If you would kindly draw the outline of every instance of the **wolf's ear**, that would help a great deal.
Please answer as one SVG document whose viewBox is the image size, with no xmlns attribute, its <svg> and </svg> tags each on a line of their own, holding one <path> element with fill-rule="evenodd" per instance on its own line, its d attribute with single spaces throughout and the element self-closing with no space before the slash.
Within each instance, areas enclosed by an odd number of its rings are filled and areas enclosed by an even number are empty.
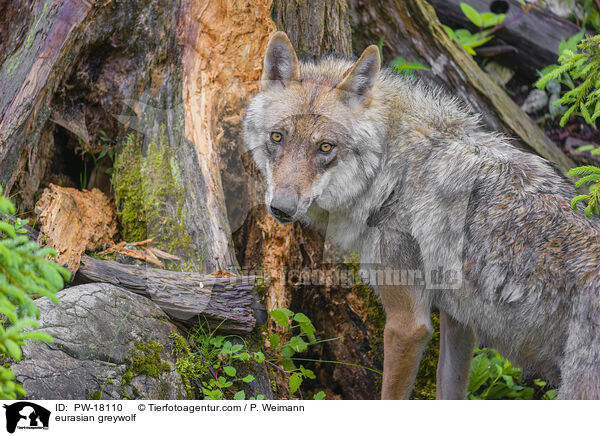
<svg viewBox="0 0 600 436">
<path fill-rule="evenodd" d="M 300 81 L 300 69 L 297 57 L 293 47 L 285 32 L 277 31 L 270 39 L 267 45 L 264 62 L 261 84 L 263 90 L 275 87 L 283 86 L 284 87 L 295 81 Z"/>
<path fill-rule="evenodd" d="M 360 57 L 352 67 L 345 73 L 343 80 L 335 87 L 348 93 L 348 98 L 361 104 L 365 99 L 372 87 L 379 71 L 381 62 L 379 48 L 375 45 L 371 45 L 365 49 Z"/>
</svg>

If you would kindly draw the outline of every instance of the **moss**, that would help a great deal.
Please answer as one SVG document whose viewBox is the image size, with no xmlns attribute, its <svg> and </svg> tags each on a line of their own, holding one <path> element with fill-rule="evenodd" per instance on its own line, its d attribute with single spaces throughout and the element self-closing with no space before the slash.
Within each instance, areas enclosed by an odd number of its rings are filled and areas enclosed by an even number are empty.
<svg viewBox="0 0 600 436">
<path fill-rule="evenodd" d="M 361 280 L 358 273 L 359 269 L 358 257 L 353 255 L 348 266 L 353 277 L 355 285 L 354 289 L 360 297 L 362 297 L 366 303 L 367 319 L 366 323 L 369 328 L 369 334 L 368 336 L 369 344 L 373 352 L 378 353 L 382 356 L 383 350 L 383 333 L 385 325 L 385 314 L 380 300 L 376 293 Z M 439 355 L 440 335 L 439 318 L 439 314 L 436 310 L 431 316 L 432 323 L 434 330 L 431 340 L 428 345 L 422 359 L 417 376 L 412 399 L 435 399 L 436 387 L 436 374 Z"/>
<path fill-rule="evenodd" d="M 177 334 L 171 334 L 172 346 L 176 359 L 175 367 L 181 378 L 189 399 L 194 399 L 206 397 L 214 387 L 209 386 L 209 382 L 215 378 L 215 373 L 220 378 L 225 378 L 233 383 L 225 392 L 227 399 L 231 399 L 233 393 L 244 390 L 247 396 L 253 395 L 266 394 L 262 392 L 254 392 L 254 388 L 240 379 L 244 376 L 251 375 L 258 379 L 257 371 L 261 371 L 265 369 L 253 359 L 251 350 L 262 350 L 264 338 L 262 334 L 256 330 L 247 335 L 242 342 L 243 348 L 234 354 L 229 356 L 221 351 L 225 341 L 234 342 L 234 347 L 237 341 L 234 336 L 220 336 L 200 325 L 190 331 L 188 340 Z M 231 366 L 236 369 L 236 377 L 225 376 L 223 366 Z M 205 390 L 203 394 L 201 391 L 201 385 Z M 243 360 L 242 355 L 246 356 Z"/>
<path fill-rule="evenodd" d="M 126 369 L 122 377 L 121 384 L 121 396 L 128 399 L 128 395 L 125 392 L 125 388 L 130 385 L 132 378 L 142 375 L 157 379 L 163 374 L 171 371 L 170 365 L 162 360 L 161 356 L 164 346 L 155 341 L 141 342 L 137 340 L 126 359 Z"/>
<path fill-rule="evenodd" d="M 3 65 L 3 71 L 6 77 L 12 76 L 23 63 L 23 55 L 27 54 L 31 55 L 31 53 L 27 53 L 34 45 L 35 40 L 40 38 L 40 27 L 42 23 L 47 22 L 47 18 L 49 13 L 52 2 L 50 1 L 45 2 L 39 15 L 35 17 L 29 29 L 28 33 L 22 46 L 11 54 L 5 61 Z M 34 57 L 30 56 L 29 57 L 25 57 L 25 59 L 34 59 Z M 34 61 L 30 60 L 30 64 Z"/>
<path fill-rule="evenodd" d="M 434 330 L 432 337 L 424 353 L 417 376 L 413 394 L 413 399 L 435 399 L 436 395 L 436 377 L 437 365 L 439 357 L 440 335 L 439 312 L 435 311 L 431 316 L 432 323 Z"/>
<path fill-rule="evenodd" d="M 186 340 L 180 335 L 173 332 L 170 336 L 173 346 L 173 351 L 176 358 L 175 369 L 179 373 L 185 390 L 189 399 L 196 399 L 197 397 L 195 386 L 199 371 L 201 362 L 193 358 L 193 355 Z"/>
<path fill-rule="evenodd" d="M 385 325 L 386 316 L 380 299 L 376 292 L 364 283 L 359 273 L 360 265 L 358 259 L 358 255 L 355 253 L 351 255 L 350 262 L 346 264 L 352 276 L 354 284 L 353 290 L 361 299 L 365 304 L 365 308 L 367 316 L 366 323 L 370 330 L 368 337 L 370 348 L 377 353 L 382 353 L 383 349 L 383 332 Z"/>
<path fill-rule="evenodd" d="M 87 252 L 86 254 L 93 258 L 103 260 L 112 260 L 114 261 L 116 259 L 117 253 L 100 254 L 99 255 L 100 251 L 97 251 L 93 252 Z"/>
<path fill-rule="evenodd" d="M 118 211 L 121 221 L 124 239 L 130 242 L 138 241 L 153 237 L 160 248 L 170 253 L 176 254 L 187 261 L 177 265 L 170 265 L 178 269 L 188 270 L 195 268 L 194 263 L 198 263 L 197 250 L 192 249 L 192 241 L 186 226 L 187 214 L 185 203 L 186 193 L 179 164 L 172 154 L 165 131 L 166 127 L 162 124 L 158 135 L 150 141 L 144 151 L 140 133 L 131 133 L 127 135 L 116 158 L 112 180 Z"/>
</svg>

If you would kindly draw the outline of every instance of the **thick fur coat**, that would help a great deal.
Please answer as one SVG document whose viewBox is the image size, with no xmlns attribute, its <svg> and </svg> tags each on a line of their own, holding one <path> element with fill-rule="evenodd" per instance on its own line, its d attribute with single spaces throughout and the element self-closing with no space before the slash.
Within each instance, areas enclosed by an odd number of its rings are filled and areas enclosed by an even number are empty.
<svg viewBox="0 0 600 436">
<path fill-rule="evenodd" d="M 544 159 L 516 148 L 498 134 L 488 133 L 479 126 L 478 119 L 453 98 L 381 67 L 378 48 L 370 46 L 356 63 L 328 56 L 316 62 L 299 63 L 286 35 L 278 31 L 272 38 L 266 52 L 261 91 L 250 103 L 244 122 L 245 141 L 266 180 L 266 207 L 282 222 L 302 220 L 321 229 L 344 249 L 358 250 L 363 268 L 382 267 L 400 273 L 398 282 L 372 283 L 380 294 L 387 314 L 383 398 L 408 398 L 420 359 L 431 332 L 430 311 L 435 306 L 442 312 L 442 347 L 438 369 L 438 398 L 464 398 L 475 337 L 486 345 L 495 347 L 520 366 L 559 385 L 561 398 L 600 398 L 600 221 L 571 209 L 570 202 L 576 193 L 572 184 Z M 406 271 L 421 271 L 416 280 L 404 281 Z"/>
</svg>

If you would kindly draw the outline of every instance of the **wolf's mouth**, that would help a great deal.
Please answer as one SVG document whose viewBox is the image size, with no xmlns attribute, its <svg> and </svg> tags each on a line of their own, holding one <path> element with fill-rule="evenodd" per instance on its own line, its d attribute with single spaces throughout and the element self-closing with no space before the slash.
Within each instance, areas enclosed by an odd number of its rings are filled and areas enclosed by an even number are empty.
<svg viewBox="0 0 600 436">
<path fill-rule="evenodd" d="M 271 205 L 270 210 L 271 214 L 281 223 L 284 224 L 288 224 L 294 221 L 291 215 L 290 215 L 282 210 L 279 209 L 272 206 Z"/>
</svg>

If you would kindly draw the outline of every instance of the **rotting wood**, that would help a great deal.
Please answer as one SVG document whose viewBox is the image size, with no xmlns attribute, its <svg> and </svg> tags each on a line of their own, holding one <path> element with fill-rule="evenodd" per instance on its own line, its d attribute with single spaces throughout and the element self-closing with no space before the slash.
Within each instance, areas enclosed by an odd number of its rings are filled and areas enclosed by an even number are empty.
<svg viewBox="0 0 600 436">
<path fill-rule="evenodd" d="M 56 250 L 59 263 L 66 265 L 71 272 L 77 271 L 81 257 L 87 249 L 92 251 L 105 248 L 113 244 L 118 232 L 117 225 L 117 219 L 113 203 L 107 196 L 97 189 L 80 191 L 73 188 L 66 188 L 50 184 L 49 188 L 45 189 L 40 199 L 36 205 L 36 209 L 41 225 L 42 242 Z"/>
<path fill-rule="evenodd" d="M 255 286 L 256 276 L 243 276 L 215 277 L 198 273 L 178 272 L 134 265 L 127 265 L 108 260 L 101 260 L 84 255 L 75 281 L 84 283 L 93 282 L 109 283 L 147 297 L 153 301 L 174 319 L 190 325 L 200 321 L 205 321 L 213 328 L 218 328 L 224 332 L 243 334 L 249 333 L 256 324 L 254 309 L 256 298 Z"/>
</svg>

